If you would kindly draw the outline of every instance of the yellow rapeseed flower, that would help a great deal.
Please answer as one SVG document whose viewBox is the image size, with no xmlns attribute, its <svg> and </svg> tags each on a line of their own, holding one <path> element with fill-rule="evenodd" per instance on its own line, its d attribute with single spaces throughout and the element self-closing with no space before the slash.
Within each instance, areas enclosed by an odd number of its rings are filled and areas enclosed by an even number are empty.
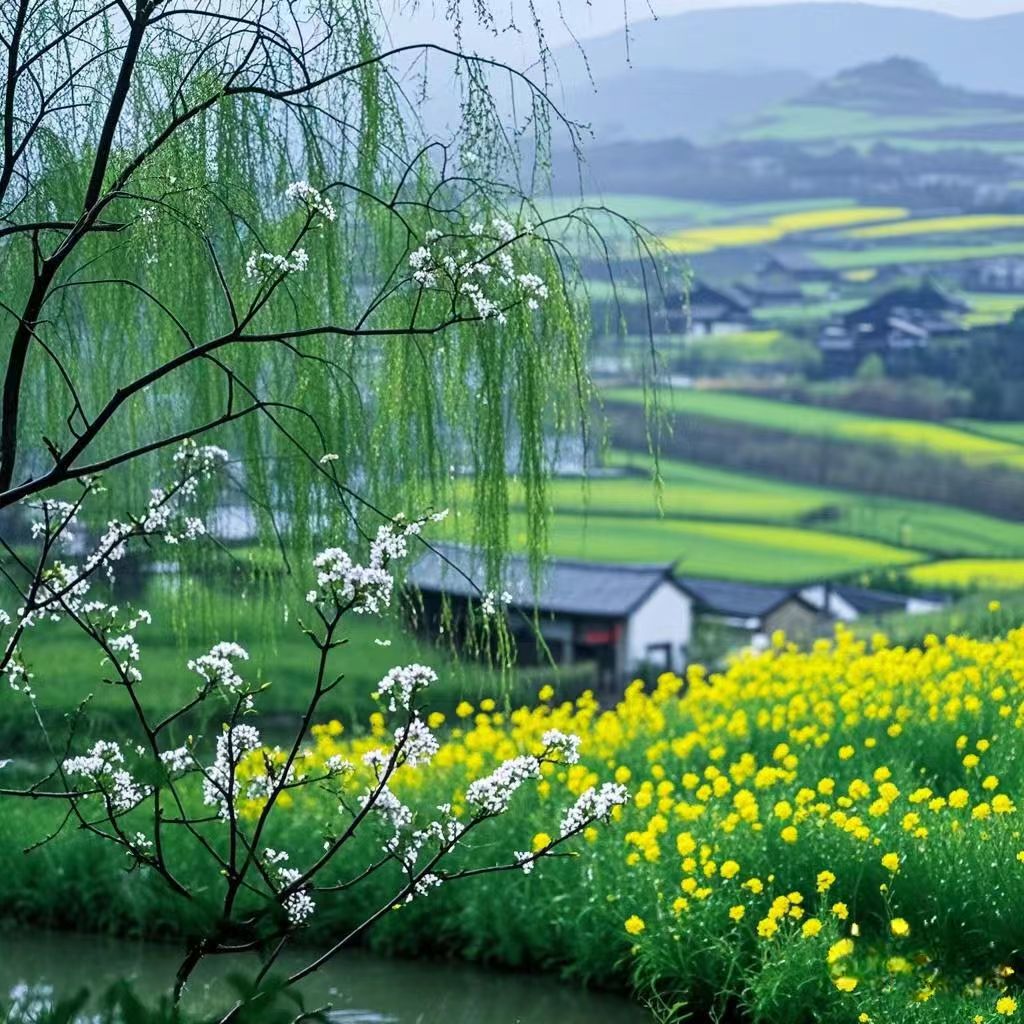
<svg viewBox="0 0 1024 1024">
<path fill-rule="evenodd" d="M 848 938 L 843 938 L 834 943 L 829 949 L 826 956 L 826 960 L 828 964 L 834 964 L 843 959 L 851 955 L 854 949 L 854 944 L 852 940 Z"/>
</svg>

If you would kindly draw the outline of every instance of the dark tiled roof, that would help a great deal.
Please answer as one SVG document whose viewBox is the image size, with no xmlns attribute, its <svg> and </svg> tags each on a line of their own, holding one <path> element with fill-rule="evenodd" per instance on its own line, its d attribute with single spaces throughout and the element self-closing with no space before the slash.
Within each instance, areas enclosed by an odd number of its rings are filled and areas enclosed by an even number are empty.
<svg viewBox="0 0 1024 1024">
<path fill-rule="evenodd" d="M 767 267 L 776 267 L 787 272 L 797 273 L 818 272 L 827 272 L 828 268 L 803 252 L 777 251 L 770 252 Z"/>
<path fill-rule="evenodd" d="M 835 593 L 853 607 L 858 613 L 867 615 L 906 610 L 909 596 L 846 585 L 837 585 L 833 587 Z"/>
<path fill-rule="evenodd" d="M 691 311 L 701 308 L 713 308 L 740 314 L 749 313 L 752 307 L 750 299 L 740 290 L 720 285 L 713 286 L 697 279 L 691 283 L 688 293 L 674 292 L 665 296 L 666 309 L 679 310 L 687 309 Z"/>
<path fill-rule="evenodd" d="M 627 615 L 664 580 L 673 581 L 671 564 L 649 565 L 625 565 L 550 559 L 542 573 L 539 587 L 535 592 L 526 557 L 512 555 L 507 559 L 502 588 L 512 594 L 514 606 L 531 610 L 535 607 L 546 612 L 616 618 Z M 459 568 L 454 568 L 432 551 L 426 552 L 412 567 L 407 576 L 410 585 L 424 592 L 443 593 L 456 597 L 477 597 L 478 592 L 465 576 L 482 587 L 486 578 L 484 559 L 479 551 L 455 544 L 435 544 L 437 551 Z"/>
<path fill-rule="evenodd" d="M 793 598 L 799 599 L 796 591 L 792 589 L 706 578 L 680 577 L 679 581 L 683 588 L 695 598 L 699 610 L 713 614 L 745 618 L 760 617 L 769 613 L 787 600 Z"/>
</svg>

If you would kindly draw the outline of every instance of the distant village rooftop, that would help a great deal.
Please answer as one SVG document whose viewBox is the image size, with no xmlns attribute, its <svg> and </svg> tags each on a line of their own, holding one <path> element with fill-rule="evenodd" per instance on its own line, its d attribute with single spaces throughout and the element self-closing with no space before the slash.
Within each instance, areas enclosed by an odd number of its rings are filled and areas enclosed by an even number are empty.
<svg viewBox="0 0 1024 1024">
<path fill-rule="evenodd" d="M 546 562 L 535 588 L 528 560 L 524 555 L 509 555 L 502 574 L 502 589 L 512 596 L 512 605 L 530 611 L 599 616 L 626 616 L 661 583 L 672 579 L 673 563 L 649 564 L 622 564 L 550 559 Z M 414 564 L 407 577 L 408 583 L 422 592 L 444 593 L 451 597 L 474 599 L 480 597 L 478 587 L 486 578 L 486 562 L 478 550 L 461 544 L 433 544 L 435 551 L 428 551 Z"/>
</svg>

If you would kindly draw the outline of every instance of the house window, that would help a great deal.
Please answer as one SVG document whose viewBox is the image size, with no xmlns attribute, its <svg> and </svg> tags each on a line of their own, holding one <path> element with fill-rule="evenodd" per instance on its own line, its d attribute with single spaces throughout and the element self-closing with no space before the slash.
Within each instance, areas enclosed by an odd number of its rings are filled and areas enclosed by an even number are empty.
<svg viewBox="0 0 1024 1024">
<path fill-rule="evenodd" d="M 672 665 L 672 651 L 671 644 L 663 644 L 647 645 L 645 653 L 645 663 L 653 669 L 661 671 L 666 671 L 671 669 Z"/>
</svg>

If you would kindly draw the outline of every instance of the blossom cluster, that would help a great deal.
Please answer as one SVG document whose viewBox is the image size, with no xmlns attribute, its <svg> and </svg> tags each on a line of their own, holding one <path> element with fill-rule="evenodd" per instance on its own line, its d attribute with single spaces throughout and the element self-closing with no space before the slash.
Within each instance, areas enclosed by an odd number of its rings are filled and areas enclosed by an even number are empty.
<svg viewBox="0 0 1024 1024">
<path fill-rule="evenodd" d="M 564 837 L 577 833 L 595 821 L 605 821 L 609 819 L 614 808 L 623 806 L 629 799 L 629 792 L 623 784 L 606 782 L 599 787 L 589 787 L 579 795 L 576 802 L 565 814 L 561 822 L 560 833 Z"/>
<path fill-rule="evenodd" d="M 387 708 L 393 712 L 410 708 L 414 698 L 430 685 L 437 681 L 437 674 L 432 668 L 418 663 L 405 666 L 397 666 L 389 670 L 377 685 L 377 693 L 387 700 Z"/>
<path fill-rule="evenodd" d="M 263 859 L 266 866 L 274 871 L 285 895 L 280 904 L 291 924 L 296 927 L 305 924 L 315 911 L 315 902 L 307 887 L 300 887 L 293 890 L 289 888 L 302 878 L 302 872 L 288 865 L 289 856 L 287 852 L 269 848 L 265 850 Z"/>
<path fill-rule="evenodd" d="M 120 814 L 129 811 L 145 798 L 148 791 L 136 781 L 125 766 L 125 757 L 118 742 L 101 740 L 96 742 L 87 754 L 65 759 L 62 763 L 62 771 L 69 776 L 81 776 L 100 790 L 114 812 Z"/>
<path fill-rule="evenodd" d="M 529 780 L 540 778 L 540 761 L 535 757 L 528 755 L 521 755 L 505 761 L 488 775 L 473 782 L 466 788 L 466 801 L 487 815 L 496 815 L 504 813 L 508 808 L 512 798 L 518 789 Z"/>
<path fill-rule="evenodd" d="M 390 562 L 407 554 L 409 538 L 420 534 L 426 522 L 441 522 L 448 515 L 446 510 L 407 522 L 402 516 L 380 526 L 370 546 L 368 564 L 357 563 L 348 552 L 339 547 L 332 547 L 318 553 L 312 564 L 317 571 L 316 589 L 308 591 L 306 598 L 312 606 L 324 603 L 360 614 L 377 614 L 389 606 L 393 595 L 394 579 L 388 568 Z"/>
<path fill-rule="evenodd" d="M 504 218 L 496 218 L 488 224 L 475 223 L 470 226 L 468 240 L 465 235 L 446 235 L 435 228 L 427 232 L 423 244 L 410 253 L 408 260 L 413 280 L 423 288 L 441 290 L 470 304 L 477 318 L 507 324 L 509 308 L 522 302 L 529 310 L 537 310 L 541 301 L 549 297 L 549 287 L 538 274 L 518 270 L 513 253 L 515 243 L 532 235 L 532 226 L 526 224 L 520 229 Z"/>
<path fill-rule="evenodd" d="M 336 211 L 332 202 L 317 189 L 305 181 L 295 181 L 288 185 L 285 194 L 286 198 L 300 203 L 312 214 L 317 214 L 332 223 L 336 217 Z"/>
<path fill-rule="evenodd" d="M 304 248 L 297 247 L 285 255 L 263 252 L 252 252 L 246 261 L 245 268 L 246 277 L 250 279 L 257 279 L 302 272 L 307 269 L 309 262 L 309 256 Z"/>
<path fill-rule="evenodd" d="M 188 661 L 187 666 L 189 670 L 199 675 L 204 681 L 203 689 L 210 687 L 220 687 L 231 693 L 235 693 L 243 687 L 244 681 L 236 669 L 232 659 L 245 661 L 249 660 L 249 653 L 235 642 L 222 641 L 213 646 L 209 653 Z"/>
<path fill-rule="evenodd" d="M 247 724 L 239 724 L 226 729 L 217 737 L 215 762 L 204 774 L 203 789 L 204 804 L 217 809 L 219 816 L 226 820 L 233 815 L 241 788 L 238 767 L 245 756 L 261 747 L 261 738 L 257 728 Z"/>
</svg>

